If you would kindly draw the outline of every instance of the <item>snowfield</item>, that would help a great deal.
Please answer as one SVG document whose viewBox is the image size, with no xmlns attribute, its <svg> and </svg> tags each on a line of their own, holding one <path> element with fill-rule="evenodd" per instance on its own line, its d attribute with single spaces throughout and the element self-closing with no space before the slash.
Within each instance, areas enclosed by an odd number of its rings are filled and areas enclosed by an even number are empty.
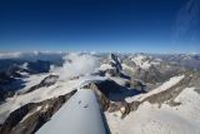
<svg viewBox="0 0 200 134">
<path fill-rule="evenodd" d="M 36 133 L 39 134 L 58 134 L 56 133 L 63 134 L 67 134 L 65 133 L 72 134 L 106 134 L 106 130 L 99 106 L 99 105 L 96 99 L 94 92 L 88 89 L 84 89 L 80 90 L 56 113 L 49 122 L 48 122 Z"/>
<path fill-rule="evenodd" d="M 148 69 L 153 65 L 159 65 L 160 63 L 160 59 L 157 59 L 153 61 L 150 61 L 147 56 L 143 55 L 138 54 L 140 55 L 138 55 L 134 57 L 133 56 L 131 60 L 138 66 L 143 69 L 147 70 Z"/>
<path fill-rule="evenodd" d="M 81 77 L 79 79 L 69 80 L 59 80 L 58 82 L 53 85 L 49 87 L 43 87 L 33 91 L 29 93 L 24 94 L 16 95 L 13 97 L 7 99 L 6 102 L 1 105 L 0 106 L 0 123 L 3 123 L 7 117 L 8 117 L 11 112 L 24 105 L 33 102 L 40 102 L 45 100 L 48 99 L 60 96 L 60 95 L 64 95 L 72 91 L 73 90 L 78 89 L 83 85 L 89 82 L 90 81 L 99 80 L 103 80 L 106 78 L 93 76 L 87 75 L 89 76 Z M 30 82 L 31 86 L 33 84 L 29 77 Z M 33 76 L 33 79 L 36 79 L 36 76 Z M 28 83 L 27 86 L 27 87 L 31 87 Z M 28 90 L 25 87 L 24 91 Z M 41 79 L 40 77 L 37 79 Z M 43 77 L 45 77 L 44 76 L 40 76 Z M 46 77 L 46 74 L 44 74 L 45 75 Z"/>
<path fill-rule="evenodd" d="M 106 113 L 106 117 L 111 131 L 111 133 L 116 134 L 114 133 L 125 134 L 192 134 L 199 134 L 200 132 L 200 107 L 199 109 L 200 101 L 200 96 L 195 92 L 193 87 L 189 88 L 187 88 L 177 97 L 176 101 L 183 103 L 179 106 L 175 107 L 170 107 L 169 105 L 163 104 L 161 108 L 157 108 L 159 107 L 157 105 L 153 105 L 147 102 L 141 104 L 137 111 L 130 113 L 126 118 L 122 119 L 116 115 L 118 114 L 116 113 Z"/>
</svg>

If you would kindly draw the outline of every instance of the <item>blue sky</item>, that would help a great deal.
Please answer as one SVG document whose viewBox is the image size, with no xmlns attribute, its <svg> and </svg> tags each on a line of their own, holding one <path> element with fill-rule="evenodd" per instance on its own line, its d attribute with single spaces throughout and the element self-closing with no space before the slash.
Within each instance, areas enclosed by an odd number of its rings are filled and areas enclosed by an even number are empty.
<svg viewBox="0 0 200 134">
<path fill-rule="evenodd" d="M 7 1 L 0 1 L 0 51 L 30 51 L 34 50 L 67 51 L 100 51 L 137 52 L 164 53 L 183 53 L 200 52 L 200 1 L 198 0 L 117 0 L 75 0 L 71 1 L 51 0 L 13 0 Z"/>
</svg>

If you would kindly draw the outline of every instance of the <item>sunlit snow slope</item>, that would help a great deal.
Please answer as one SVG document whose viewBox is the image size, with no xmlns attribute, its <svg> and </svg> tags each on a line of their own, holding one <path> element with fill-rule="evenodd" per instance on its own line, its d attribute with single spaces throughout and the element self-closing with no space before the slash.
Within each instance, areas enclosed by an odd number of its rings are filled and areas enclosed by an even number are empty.
<svg viewBox="0 0 200 134">
<path fill-rule="evenodd" d="M 106 134 L 106 130 L 99 106 L 94 93 L 93 91 L 85 89 L 81 89 L 83 90 L 80 90 L 54 115 L 51 120 L 44 125 L 37 133 L 40 134 L 57 134 L 55 133 L 63 134 L 67 133 L 72 134 Z"/>
</svg>

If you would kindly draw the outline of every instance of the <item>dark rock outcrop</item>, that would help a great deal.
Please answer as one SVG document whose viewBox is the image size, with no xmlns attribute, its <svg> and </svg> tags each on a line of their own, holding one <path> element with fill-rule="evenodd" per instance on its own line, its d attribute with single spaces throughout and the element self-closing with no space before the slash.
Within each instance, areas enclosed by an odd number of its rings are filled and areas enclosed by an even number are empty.
<svg viewBox="0 0 200 134">
<path fill-rule="evenodd" d="M 165 102 L 166 102 L 170 105 L 172 106 L 176 106 L 177 105 L 181 103 L 179 103 L 174 101 L 177 96 L 189 85 L 191 78 L 192 77 L 189 77 L 185 78 L 175 85 L 168 89 L 158 93 L 152 95 L 148 97 L 141 101 L 142 104 L 143 102 L 147 101 L 153 104 L 159 104 L 159 107 L 161 107 L 161 105 Z"/>
<path fill-rule="evenodd" d="M 130 90 L 118 84 L 111 80 L 105 80 L 103 81 L 94 81 L 87 84 L 82 87 L 83 89 L 87 89 L 95 91 L 95 93 L 97 96 L 98 100 L 100 103 L 104 111 L 113 112 L 120 111 L 122 115 L 121 118 L 123 118 L 131 112 L 137 110 L 137 109 L 140 104 L 140 102 L 135 101 L 131 103 L 126 102 L 125 99 L 126 97 L 135 95 L 135 91 L 134 90 Z"/>
<path fill-rule="evenodd" d="M 24 93 L 27 93 L 31 92 L 42 87 L 48 87 L 55 84 L 57 81 L 59 77 L 58 75 L 50 75 L 46 77 L 38 84 L 33 86 L 28 90 L 26 90 L 28 91 Z"/>
</svg>

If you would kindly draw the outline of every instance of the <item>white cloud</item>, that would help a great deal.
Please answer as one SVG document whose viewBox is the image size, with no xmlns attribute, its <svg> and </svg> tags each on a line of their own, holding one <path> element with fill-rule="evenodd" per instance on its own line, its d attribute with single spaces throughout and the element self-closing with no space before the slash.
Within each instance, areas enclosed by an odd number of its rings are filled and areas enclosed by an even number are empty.
<svg viewBox="0 0 200 134">
<path fill-rule="evenodd" d="M 18 58 L 22 56 L 22 53 L 18 52 L 15 52 L 11 53 L 0 53 L 0 59 L 5 59 Z"/>
<path fill-rule="evenodd" d="M 60 75 L 60 79 L 68 79 L 77 76 L 91 73 L 95 70 L 98 65 L 98 61 L 97 57 L 93 56 L 89 54 L 83 54 L 73 53 L 69 53 L 71 54 L 67 54 L 64 58 L 65 62 L 62 67 L 53 68 L 53 72 Z"/>
</svg>

